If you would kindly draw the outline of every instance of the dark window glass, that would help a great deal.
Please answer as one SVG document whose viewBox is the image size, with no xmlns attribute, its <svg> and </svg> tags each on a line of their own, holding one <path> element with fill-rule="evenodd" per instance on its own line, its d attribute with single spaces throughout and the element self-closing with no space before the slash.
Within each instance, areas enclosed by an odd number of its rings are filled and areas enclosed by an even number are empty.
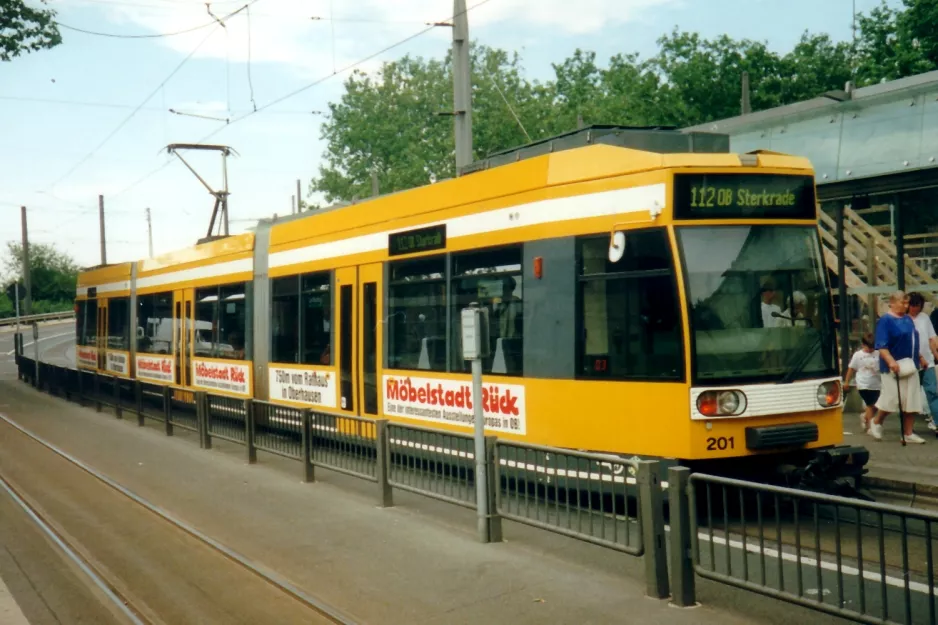
<svg viewBox="0 0 938 625">
<path fill-rule="evenodd" d="M 331 318 L 330 273 L 320 273 L 301 276 L 300 283 L 301 290 L 300 297 L 300 322 L 302 343 L 301 364 L 331 365 Z"/>
<path fill-rule="evenodd" d="M 129 298 L 113 298 L 108 301 L 108 334 L 107 345 L 108 349 L 120 350 L 125 351 L 129 350 L 129 341 L 130 321 L 129 316 L 130 306 L 130 302 Z"/>
<path fill-rule="evenodd" d="M 172 293 L 157 293 L 159 294 L 141 295 L 137 297 L 137 351 L 141 353 L 166 354 L 171 353 L 172 339 L 172 316 L 173 298 Z"/>
<path fill-rule="evenodd" d="M 244 283 L 195 290 L 195 303 L 194 356 L 239 360 L 244 360 L 248 357 L 246 348 L 247 328 L 250 317 L 246 287 Z"/>
<path fill-rule="evenodd" d="M 362 351 L 364 360 L 363 364 L 364 412 L 373 415 L 377 414 L 378 405 L 377 394 L 377 326 L 376 322 L 377 302 L 377 284 L 373 282 L 368 282 L 363 285 L 362 325 L 363 333 L 363 342 Z"/>
<path fill-rule="evenodd" d="M 676 286 L 670 258 L 670 248 L 664 229 L 657 229 L 626 233 L 626 253 L 618 263 L 608 261 L 609 236 L 578 240 L 580 270 L 578 300 L 580 375 L 587 377 L 604 377 L 622 379 L 680 379 L 682 375 L 681 328 Z"/>
<path fill-rule="evenodd" d="M 340 306 L 341 310 L 340 333 L 340 383 L 341 409 L 354 411 L 353 384 L 352 376 L 353 366 L 352 350 L 353 330 L 353 312 L 352 308 L 353 292 L 351 285 L 342 285 L 340 291 Z"/>
<path fill-rule="evenodd" d="M 193 347 L 193 354 L 197 357 L 215 357 L 218 350 L 215 348 L 218 304 L 218 286 L 195 290 L 195 313 Z"/>
<path fill-rule="evenodd" d="M 482 359 L 483 372 L 506 375 L 521 375 L 523 371 L 523 283 L 520 246 L 479 251 L 453 256 L 451 285 L 452 291 L 452 365 L 454 371 L 470 371 L 470 362 L 463 359 L 461 340 L 461 311 L 474 302 L 488 312 L 489 326 L 488 355 Z"/>
<path fill-rule="evenodd" d="M 82 332 L 82 340 L 80 344 L 86 346 L 97 346 L 98 322 L 98 303 L 97 299 L 89 299 L 85 301 L 84 320 Z"/>
<path fill-rule="evenodd" d="M 271 280 L 272 303 L 270 313 L 270 319 L 272 340 L 271 345 L 271 361 L 277 363 L 299 363 L 299 276 L 289 276 Z"/>
<path fill-rule="evenodd" d="M 389 334 L 388 343 L 388 366 L 393 369 L 414 369 L 438 371 L 446 371 L 446 316 L 445 262 L 443 257 L 431 257 L 391 264 L 387 325 Z"/>
</svg>

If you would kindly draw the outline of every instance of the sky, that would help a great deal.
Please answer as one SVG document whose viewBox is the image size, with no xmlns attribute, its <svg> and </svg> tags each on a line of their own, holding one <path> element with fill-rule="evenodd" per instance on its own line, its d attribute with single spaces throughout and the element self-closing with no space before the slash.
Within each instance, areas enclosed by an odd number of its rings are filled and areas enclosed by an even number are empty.
<svg viewBox="0 0 938 625">
<path fill-rule="evenodd" d="M 159 254 L 192 245 L 206 234 L 214 200 L 181 161 L 165 152 L 167 144 L 206 142 L 231 146 L 238 153 L 227 160 L 231 233 L 242 232 L 259 218 L 289 213 L 298 178 L 305 196 L 310 179 L 317 174 L 324 146 L 319 129 L 329 102 L 338 101 L 350 70 L 375 71 L 381 63 L 408 55 L 443 58 L 451 44 L 452 29 L 426 26 L 452 17 L 452 0 L 253 0 L 220 0 L 210 4 L 210 16 L 202 0 L 48 0 L 61 25 L 120 37 L 87 34 L 62 27 L 63 44 L 0 64 L 0 245 L 21 238 L 20 206 L 27 206 L 30 241 L 52 244 L 85 267 L 101 263 L 97 197 L 105 198 L 107 263 L 135 260 L 149 256 L 145 209 L 151 209 L 154 253 Z M 657 38 L 675 29 L 765 41 L 774 51 L 787 52 L 805 30 L 829 33 L 835 40 L 850 40 L 852 7 L 862 13 L 879 4 L 878 0 L 467 0 L 472 40 L 520 53 L 529 79 L 549 80 L 553 67 L 579 48 L 596 51 L 600 63 L 621 51 L 653 56 Z M 222 184 L 222 163 L 217 153 L 183 153 L 183 157 L 216 189 Z"/>
</svg>

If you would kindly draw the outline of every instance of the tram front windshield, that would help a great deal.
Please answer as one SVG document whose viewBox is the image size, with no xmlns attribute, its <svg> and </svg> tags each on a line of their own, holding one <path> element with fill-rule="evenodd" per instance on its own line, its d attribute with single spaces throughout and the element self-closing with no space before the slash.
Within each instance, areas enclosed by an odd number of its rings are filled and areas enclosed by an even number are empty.
<svg viewBox="0 0 938 625">
<path fill-rule="evenodd" d="M 705 385 L 750 382 L 783 382 L 834 375 L 834 337 L 830 298 L 825 287 L 824 269 L 816 228 L 812 226 L 746 226 L 682 227 L 678 232 L 687 290 L 693 354 L 693 374 L 695 383 Z"/>
</svg>

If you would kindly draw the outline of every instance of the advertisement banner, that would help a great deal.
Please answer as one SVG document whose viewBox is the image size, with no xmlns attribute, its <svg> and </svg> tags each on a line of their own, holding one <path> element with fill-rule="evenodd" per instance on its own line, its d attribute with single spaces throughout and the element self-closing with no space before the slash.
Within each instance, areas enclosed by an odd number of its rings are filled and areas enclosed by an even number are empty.
<svg viewBox="0 0 938 625">
<path fill-rule="evenodd" d="M 117 374 L 123 376 L 129 375 L 129 354 L 125 352 L 108 351 L 106 354 L 106 370 Z"/>
<path fill-rule="evenodd" d="M 139 354 L 136 357 L 136 377 L 142 380 L 147 380 L 166 383 L 172 383 L 175 379 L 175 364 L 172 356 Z"/>
<path fill-rule="evenodd" d="M 270 365 L 269 370 L 269 389 L 271 401 L 281 400 L 295 402 L 312 406 L 335 408 L 336 404 L 337 389 L 334 372 L 327 370 L 296 369 Z"/>
<path fill-rule="evenodd" d="M 96 369 L 98 365 L 98 353 L 97 348 L 85 346 L 76 346 L 76 359 L 78 366 L 87 368 Z"/>
<path fill-rule="evenodd" d="M 386 415 L 403 417 L 438 423 L 445 423 L 470 428 L 474 428 L 474 413 L 471 381 L 445 380 L 404 376 L 385 375 L 383 379 L 384 393 L 384 411 Z M 485 382 L 483 386 L 482 404 L 486 430 L 496 431 L 522 435 L 526 434 L 525 403 L 525 388 L 521 385 Z"/>
<path fill-rule="evenodd" d="M 198 360 L 192 360 L 193 381 L 194 386 L 210 390 L 217 390 L 244 395 L 250 395 L 250 382 L 251 370 L 250 365 L 236 362 L 222 362 Z"/>
</svg>

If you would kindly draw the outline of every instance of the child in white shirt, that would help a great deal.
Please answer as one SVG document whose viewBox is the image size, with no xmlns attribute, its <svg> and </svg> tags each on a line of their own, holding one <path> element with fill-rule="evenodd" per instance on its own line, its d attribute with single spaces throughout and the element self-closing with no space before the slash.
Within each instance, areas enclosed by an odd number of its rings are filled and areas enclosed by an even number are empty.
<svg viewBox="0 0 938 625">
<path fill-rule="evenodd" d="M 875 404 L 879 397 L 881 386 L 881 377 L 879 371 L 879 356 L 874 347 L 874 340 L 872 334 L 867 333 L 861 339 L 862 347 L 853 354 L 848 367 L 844 382 L 845 390 L 849 388 L 851 379 L 855 374 L 858 391 L 865 405 L 865 410 L 861 417 L 861 426 L 866 433 L 869 429 L 870 423 L 875 411 Z"/>
</svg>

